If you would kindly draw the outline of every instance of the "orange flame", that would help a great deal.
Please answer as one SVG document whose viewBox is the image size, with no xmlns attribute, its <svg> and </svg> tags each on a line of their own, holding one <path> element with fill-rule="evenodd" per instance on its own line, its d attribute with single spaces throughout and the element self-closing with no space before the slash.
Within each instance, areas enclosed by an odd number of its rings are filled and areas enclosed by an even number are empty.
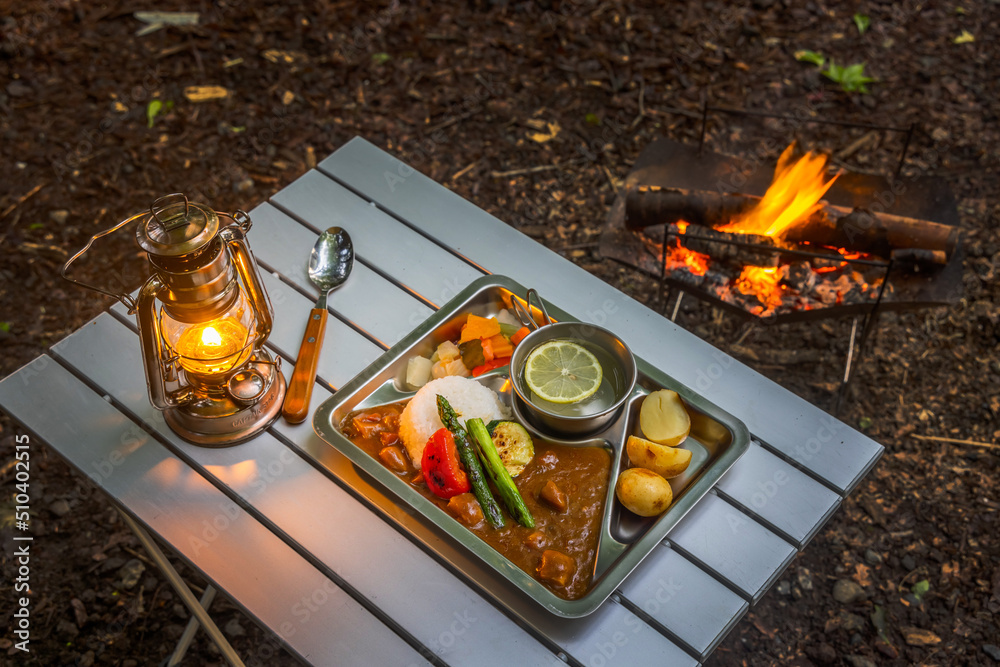
<svg viewBox="0 0 1000 667">
<path fill-rule="evenodd" d="M 778 161 L 772 182 L 762 199 L 751 210 L 718 230 L 727 232 L 748 233 L 769 236 L 781 236 L 792 227 L 807 220 L 812 214 L 821 208 L 820 200 L 837 178 L 839 173 L 829 180 L 825 180 L 827 156 L 810 151 L 797 160 L 792 161 L 794 142 L 784 150 Z"/>
<path fill-rule="evenodd" d="M 665 255 L 665 266 L 668 271 L 685 267 L 694 275 L 702 276 L 707 273 L 711 259 L 709 255 L 690 250 L 680 245 L 680 239 L 675 239 L 675 246 L 668 248 Z"/>
</svg>

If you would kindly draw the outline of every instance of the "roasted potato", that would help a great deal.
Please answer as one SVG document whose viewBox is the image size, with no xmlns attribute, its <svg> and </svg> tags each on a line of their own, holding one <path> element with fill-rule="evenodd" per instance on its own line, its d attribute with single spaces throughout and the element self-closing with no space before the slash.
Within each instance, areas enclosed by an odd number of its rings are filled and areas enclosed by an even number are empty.
<svg viewBox="0 0 1000 667">
<path fill-rule="evenodd" d="M 616 484 L 616 496 L 625 508 L 638 515 L 647 517 L 659 515 L 669 507 L 672 501 L 672 490 L 669 483 L 661 476 L 644 468 L 629 468 L 621 473 Z"/>
<path fill-rule="evenodd" d="M 683 442 L 690 432 L 691 423 L 689 415 L 682 401 L 675 391 L 663 389 L 650 393 L 643 401 L 640 410 L 640 428 L 645 438 L 659 444 L 673 447 Z"/>
<path fill-rule="evenodd" d="M 692 452 L 685 449 L 670 447 L 634 436 L 628 436 L 626 450 L 632 465 L 650 470 L 668 479 L 678 476 L 686 470 L 691 462 Z"/>
</svg>

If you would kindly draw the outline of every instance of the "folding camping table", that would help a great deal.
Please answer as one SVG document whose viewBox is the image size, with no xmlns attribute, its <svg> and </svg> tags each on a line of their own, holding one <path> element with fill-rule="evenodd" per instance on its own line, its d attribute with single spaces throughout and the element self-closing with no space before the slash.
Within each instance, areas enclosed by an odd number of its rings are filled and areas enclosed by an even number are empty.
<svg viewBox="0 0 1000 667">
<path fill-rule="evenodd" d="M 608 326 L 625 339 L 633 352 L 741 419 L 753 434 L 749 450 L 594 614 L 572 620 L 554 616 L 507 584 L 498 575 L 398 503 L 313 432 L 311 418 L 296 427 L 279 420 L 260 436 L 233 448 L 209 449 L 190 445 L 173 434 L 148 400 L 134 321 L 120 305 L 112 308 L 0 383 L 0 405 L 29 432 L 94 481 L 126 515 L 199 572 L 305 662 L 320 665 L 648 664 L 693 665 L 702 661 L 771 586 L 881 456 L 883 447 L 770 381 L 362 139 L 356 138 L 252 212 L 249 238 L 276 312 L 270 342 L 289 375 L 315 293 L 306 276 L 306 260 L 319 232 L 334 224 L 350 230 L 358 259 L 348 283 L 333 293 L 312 410 L 473 280 L 487 273 L 506 274 L 581 320 Z M 266 655 L 243 656 L 266 665 Z"/>
</svg>

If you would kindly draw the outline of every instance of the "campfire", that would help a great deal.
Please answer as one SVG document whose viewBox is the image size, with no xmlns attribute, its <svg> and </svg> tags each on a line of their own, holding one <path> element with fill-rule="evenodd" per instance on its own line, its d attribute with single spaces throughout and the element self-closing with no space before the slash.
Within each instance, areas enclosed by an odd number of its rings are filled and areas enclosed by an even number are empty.
<svg viewBox="0 0 1000 667">
<path fill-rule="evenodd" d="M 712 168 L 696 189 L 677 187 L 661 165 L 638 166 L 613 214 L 612 227 L 623 222 L 628 231 L 610 228 L 602 240 L 602 253 L 662 275 L 673 284 L 751 315 L 762 317 L 796 315 L 833 308 L 869 310 L 875 302 L 895 295 L 898 281 L 887 281 L 890 270 L 900 269 L 922 283 L 951 264 L 958 245 L 956 227 L 889 213 L 876 200 L 865 205 L 835 206 L 824 199 L 844 172 L 830 173 L 827 156 L 811 151 L 800 154 L 794 142 L 782 152 L 763 196 L 729 192 L 724 183 L 733 183 L 732 170 Z M 675 180 L 691 182 L 682 159 L 667 170 L 683 176 Z M 903 300 L 910 300 L 913 285 L 907 283 Z M 672 152 L 684 151 L 673 143 Z M 730 178 L 717 178 L 724 171 Z M 855 188 L 856 178 L 846 188 Z"/>
</svg>

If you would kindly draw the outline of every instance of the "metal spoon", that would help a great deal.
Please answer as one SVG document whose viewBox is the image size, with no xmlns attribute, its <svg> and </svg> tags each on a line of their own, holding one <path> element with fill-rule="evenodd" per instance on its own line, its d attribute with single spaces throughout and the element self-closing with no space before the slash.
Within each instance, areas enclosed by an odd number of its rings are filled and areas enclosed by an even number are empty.
<svg viewBox="0 0 1000 667">
<path fill-rule="evenodd" d="M 327 307 L 328 293 L 343 283 L 349 275 L 353 266 L 354 254 L 353 246 L 349 233 L 336 226 L 328 229 L 321 234 L 311 252 L 308 267 L 308 275 L 311 281 L 320 291 L 320 296 L 312 310 L 299 351 L 293 374 L 286 393 L 282 413 L 286 421 L 293 424 L 302 422 L 307 416 L 328 314 Z"/>
</svg>

